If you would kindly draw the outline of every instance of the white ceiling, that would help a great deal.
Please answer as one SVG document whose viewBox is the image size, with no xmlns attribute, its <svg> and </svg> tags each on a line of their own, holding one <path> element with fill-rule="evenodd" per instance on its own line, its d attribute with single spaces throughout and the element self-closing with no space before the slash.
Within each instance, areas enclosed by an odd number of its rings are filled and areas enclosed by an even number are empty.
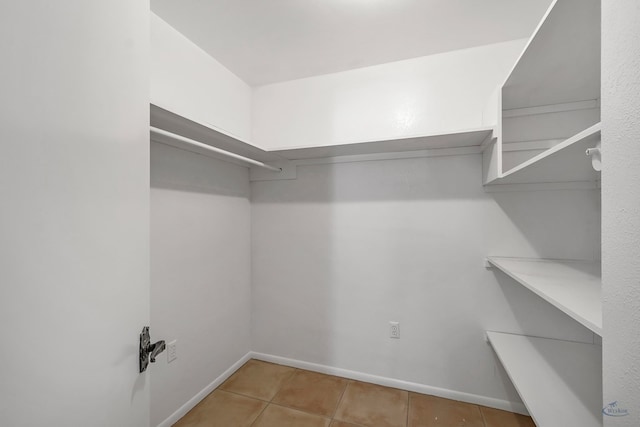
<svg viewBox="0 0 640 427">
<path fill-rule="evenodd" d="M 514 39 L 529 37 L 552 0 L 151 0 L 152 10 L 250 85 L 258 85 L 329 73 Z"/>
</svg>

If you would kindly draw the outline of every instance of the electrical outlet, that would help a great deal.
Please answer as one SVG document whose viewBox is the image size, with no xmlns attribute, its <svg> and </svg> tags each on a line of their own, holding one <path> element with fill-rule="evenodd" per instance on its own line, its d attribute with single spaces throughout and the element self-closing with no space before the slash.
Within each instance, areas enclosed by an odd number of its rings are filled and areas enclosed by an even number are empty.
<svg viewBox="0 0 640 427">
<path fill-rule="evenodd" d="M 390 338 L 394 338 L 399 339 L 400 337 L 400 331 L 399 322 L 391 321 L 389 322 L 390 328 Z"/>
<path fill-rule="evenodd" d="M 177 354 L 176 349 L 177 341 L 175 340 L 167 344 L 167 357 L 168 363 L 172 362 L 173 361 L 177 358 Z"/>
</svg>

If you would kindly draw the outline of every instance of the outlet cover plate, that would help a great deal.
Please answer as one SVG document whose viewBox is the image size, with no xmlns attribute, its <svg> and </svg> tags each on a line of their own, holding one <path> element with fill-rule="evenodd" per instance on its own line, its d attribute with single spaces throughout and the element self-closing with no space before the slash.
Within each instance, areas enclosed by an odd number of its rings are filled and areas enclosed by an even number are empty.
<svg viewBox="0 0 640 427">
<path fill-rule="evenodd" d="M 390 321 L 389 323 L 390 329 L 390 338 L 400 339 L 400 331 L 399 322 L 394 321 Z"/>
<path fill-rule="evenodd" d="M 167 357 L 168 363 L 172 362 L 173 361 L 177 358 L 177 350 L 176 348 L 177 344 L 177 340 L 176 340 L 169 342 L 167 345 Z"/>
</svg>

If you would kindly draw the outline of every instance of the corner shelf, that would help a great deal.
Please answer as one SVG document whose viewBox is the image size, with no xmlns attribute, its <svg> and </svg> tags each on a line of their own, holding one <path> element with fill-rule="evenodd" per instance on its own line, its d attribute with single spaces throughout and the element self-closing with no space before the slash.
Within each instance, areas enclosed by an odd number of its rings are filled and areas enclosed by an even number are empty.
<svg viewBox="0 0 640 427">
<path fill-rule="evenodd" d="M 599 141 L 601 134 L 601 123 L 599 122 L 513 168 L 503 173 L 499 176 L 486 182 L 485 185 L 563 182 L 596 182 L 599 178 L 599 173 L 594 170 L 591 165 L 591 159 L 585 154 L 586 148 L 591 148 Z"/>
<path fill-rule="evenodd" d="M 525 287 L 569 316 L 598 335 L 602 335 L 601 271 L 599 262 L 513 258 L 501 257 L 488 257 L 488 261 L 493 265 Z"/>
<path fill-rule="evenodd" d="M 589 159 L 583 156 L 588 144 L 600 137 L 600 99 L 601 76 L 600 68 L 601 10 L 600 0 L 552 0 L 549 8 L 504 82 L 491 98 L 485 114 L 495 125 L 494 139 L 483 147 L 483 181 L 484 185 L 501 184 L 533 184 L 568 183 L 583 188 L 587 185 L 595 189 L 600 175 L 591 169 Z M 560 142 L 545 151 L 530 142 Z M 513 143 L 524 143 L 519 150 L 510 150 L 506 147 Z"/>
<path fill-rule="evenodd" d="M 600 44 L 600 0 L 553 0 L 547 11 L 503 85 L 503 93 L 502 108 L 507 109 L 553 105 L 571 102 L 595 99 L 600 98 Z"/>
<path fill-rule="evenodd" d="M 528 182 L 560 182 L 593 181 L 597 180 L 599 174 L 591 167 L 591 159 L 585 155 L 585 150 L 596 144 L 600 137 L 602 123 L 598 123 L 573 136 L 519 165 L 503 173 L 497 183 L 502 184 L 508 184 Z"/>
<path fill-rule="evenodd" d="M 239 137 L 207 123 L 182 115 L 152 103 L 150 107 L 150 125 L 197 141 L 238 155 L 254 159 L 263 162 L 271 162 L 282 160 L 279 156 L 270 153 Z M 161 143 L 190 151 L 207 156 L 219 158 L 218 156 L 212 155 L 204 150 L 186 146 L 182 144 L 166 140 L 161 141 L 153 140 Z"/>
<path fill-rule="evenodd" d="M 369 141 L 360 141 L 330 146 L 317 146 L 275 150 L 265 150 L 249 141 L 232 134 L 209 123 L 182 115 L 166 108 L 152 103 L 150 107 L 150 122 L 151 126 L 227 152 L 278 167 L 282 172 L 277 175 L 257 171 L 252 167 L 251 180 L 295 179 L 297 165 L 362 161 L 399 159 L 417 157 L 427 157 L 462 154 L 479 154 L 484 141 L 490 139 L 493 131 L 493 127 L 481 127 L 473 129 L 452 130 L 434 134 L 428 134 Z M 246 166 L 246 162 L 237 162 L 211 152 L 202 147 L 184 144 L 168 138 L 162 138 L 155 136 L 152 141 Z"/>
<path fill-rule="evenodd" d="M 489 341 L 537 426 L 588 427 L 599 427 L 603 425 L 601 410 L 602 402 L 602 349 L 598 345 L 493 332 L 487 332 Z"/>
</svg>

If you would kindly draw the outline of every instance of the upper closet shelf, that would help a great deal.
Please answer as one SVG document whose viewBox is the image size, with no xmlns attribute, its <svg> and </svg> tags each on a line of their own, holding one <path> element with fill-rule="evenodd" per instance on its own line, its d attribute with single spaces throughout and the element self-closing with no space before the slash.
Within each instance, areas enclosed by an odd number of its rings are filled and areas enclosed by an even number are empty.
<svg viewBox="0 0 640 427">
<path fill-rule="evenodd" d="M 283 159 L 280 157 L 270 153 L 255 146 L 239 137 L 208 124 L 186 117 L 153 104 L 150 104 L 150 123 L 152 127 L 164 130 L 196 141 L 217 148 L 248 158 L 254 159 L 261 162 L 274 162 Z M 206 155 L 212 155 L 205 150 L 187 146 L 167 139 L 160 141 L 166 144 L 177 146 L 181 148 L 187 148 L 191 151 Z"/>
<path fill-rule="evenodd" d="M 506 110 L 574 102 L 600 98 L 600 0 L 554 0 L 534 33 L 503 86 L 502 93 L 502 108 Z"/>
<path fill-rule="evenodd" d="M 602 335 L 601 271 L 599 262 L 552 260 L 514 258 L 499 257 L 488 257 L 488 261 L 519 283 L 533 292 L 598 335 Z"/>
<path fill-rule="evenodd" d="M 363 155 L 379 155 L 381 160 L 388 154 L 390 158 L 394 158 L 390 153 L 404 153 L 420 155 L 422 150 L 441 149 L 442 153 L 449 149 L 458 149 L 453 154 L 465 150 L 464 154 L 479 153 L 481 144 L 491 136 L 492 128 L 488 127 L 469 130 L 456 131 L 440 134 L 406 137 L 392 139 L 361 142 L 331 146 L 309 147 L 274 151 L 262 149 L 245 140 L 206 123 L 188 118 L 153 104 L 150 104 L 151 127 L 160 129 L 245 157 L 268 163 L 276 163 L 284 161 L 289 161 Z M 205 150 L 189 147 L 191 151 L 207 154 Z M 163 140 L 159 142 L 177 145 L 167 140 Z"/>
<path fill-rule="evenodd" d="M 485 183 L 488 184 L 510 184 L 533 183 L 568 182 L 583 182 L 587 181 L 594 182 L 599 179 L 599 173 L 594 170 L 591 163 L 591 158 L 587 156 L 586 150 L 595 147 L 600 140 L 601 124 L 597 123 L 534 157 L 505 172 L 499 177 Z"/>
<path fill-rule="evenodd" d="M 492 128 L 485 127 L 469 130 L 448 132 L 446 133 L 381 140 L 360 142 L 328 146 L 297 148 L 271 152 L 289 160 L 296 160 L 333 157 L 359 155 L 406 152 L 433 149 L 464 148 L 475 147 L 479 151 L 479 146 L 492 134 Z"/>
<path fill-rule="evenodd" d="M 598 345 L 492 332 L 487 332 L 489 341 L 537 426 L 547 427 L 551 426 L 574 427 L 602 427 L 602 348 Z"/>
</svg>

